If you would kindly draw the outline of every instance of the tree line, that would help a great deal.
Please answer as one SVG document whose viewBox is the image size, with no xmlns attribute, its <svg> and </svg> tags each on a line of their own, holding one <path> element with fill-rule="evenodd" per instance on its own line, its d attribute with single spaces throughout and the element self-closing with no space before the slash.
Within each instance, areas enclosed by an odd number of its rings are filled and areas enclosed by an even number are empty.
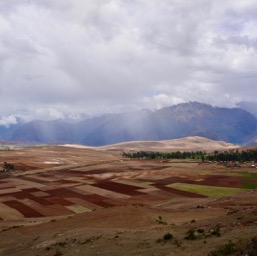
<svg viewBox="0 0 257 256">
<path fill-rule="evenodd" d="M 244 151 L 234 150 L 228 150 L 230 151 L 226 151 L 218 152 L 220 151 L 215 151 L 211 153 L 207 153 L 203 151 L 179 152 L 181 151 L 173 152 L 159 152 L 143 151 L 133 152 L 129 153 L 123 152 L 122 156 L 125 157 L 137 159 L 161 159 L 165 160 L 170 159 L 196 159 L 204 161 L 211 161 L 226 162 L 231 161 L 238 162 L 242 162 L 257 161 L 257 150 L 248 150 Z"/>
</svg>

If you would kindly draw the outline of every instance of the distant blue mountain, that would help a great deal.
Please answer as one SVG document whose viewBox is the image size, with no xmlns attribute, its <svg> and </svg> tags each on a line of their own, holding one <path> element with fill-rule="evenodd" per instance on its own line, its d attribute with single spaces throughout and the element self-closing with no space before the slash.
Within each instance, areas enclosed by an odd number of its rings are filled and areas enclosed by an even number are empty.
<svg viewBox="0 0 257 256">
<path fill-rule="evenodd" d="M 238 108 L 221 108 L 195 102 L 190 102 L 163 108 L 153 112 L 145 110 L 130 113 L 108 114 L 98 117 L 88 118 L 82 121 L 75 122 L 61 121 L 34 121 L 9 128 L 0 128 L 0 138 L 7 140 L 47 143 L 78 143 L 93 146 L 99 146 L 128 141 L 149 140 L 163 140 L 174 139 L 189 136 L 200 136 L 216 140 L 221 140 L 232 143 L 240 144 L 244 144 L 249 141 L 257 134 L 257 118 L 245 110 Z"/>
</svg>

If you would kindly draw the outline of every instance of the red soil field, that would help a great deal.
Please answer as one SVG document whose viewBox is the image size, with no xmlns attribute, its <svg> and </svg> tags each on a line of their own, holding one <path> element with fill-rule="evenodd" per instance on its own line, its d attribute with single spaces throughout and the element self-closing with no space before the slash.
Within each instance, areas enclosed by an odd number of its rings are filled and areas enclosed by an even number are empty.
<svg viewBox="0 0 257 256">
<path fill-rule="evenodd" d="M 103 182 L 95 184 L 94 185 L 94 186 L 108 190 L 115 191 L 113 192 L 118 192 L 124 194 L 133 196 L 138 195 L 142 195 L 144 194 L 136 190 L 143 189 L 140 187 L 132 186 L 124 184 L 109 181 L 107 182 Z"/>
<path fill-rule="evenodd" d="M 89 195 L 85 196 L 85 200 L 87 201 L 95 204 L 105 208 L 106 207 L 110 207 L 114 205 L 105 201 L 109 200 L 108 199 L 99 195 L 93 194 L 91 195 Z"/>
<path fill-rule="evenodd" d="M 12 201 L 6 201 L 5 204 L 17 210 L 23 214 L 24 216 L 24 217 L 28 218 L 37 217 L 43 217 L 45 216 L 35 210 L 20 202 L 15 200 Z"/>
<path fill-rule="evenodd" d="M 18 178 L 26 181 L 29 181 L 42 184 L 48 184 L 48 182 L 43 180 L 41 180 L 34 178 L 26 176 L 22 176 Z"/>
<path fill-rule="evenodd" d="M 48 200 L 48 201 L 53 203 L 54 204 L 58 204 L 64 206 L 69 206 L 75 204 L 69 201 L 64 198 L 58 197 L 50 197 L 46 199 Z"/>
</svg>

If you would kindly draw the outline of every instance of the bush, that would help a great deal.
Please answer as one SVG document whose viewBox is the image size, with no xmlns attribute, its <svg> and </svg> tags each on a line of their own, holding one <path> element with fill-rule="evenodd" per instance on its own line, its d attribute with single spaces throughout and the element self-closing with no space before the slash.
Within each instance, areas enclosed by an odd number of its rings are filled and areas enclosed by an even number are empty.
<svg viewBox="0 0 257 256">
<path fill-rule="evenodd" d="M 235 246 L 235 244 L 230 241 L 228 243 L 209 253 L 208 256 L 222 256 L 229 255 L 236 252 L 237 250 Z"/>
<path fill-rule="evenodd" d="M 173 235 L 169 233 L 167 233 L 163 236 L 163 240 L 168 241 L 168 240 L 172 240 L 173 239 Z"/>
<path fill-rule="evenodd" d="M 158 219 L 156 221 L 158 224 L 167 225 L 167 222 L 163 220 L 162 216 L 158 216 Z"/>
<path fill-rule="evenodd" d="M 194 229 L 189 229 L 186 234 L 185 239 L 188 240 L 195 240 L 199 237 L 198 232 Z"/>
<path fill-rule="evenodd" d="M 210 231 L 210 234 L 214 236 L 220 237 L 221 235 L 220 231 L 220 227 L 218 224 L 214 229 Z"/>
<path fill-rule="evenodd" d="M 4 162 L 3 167 L 3 171 L 5 172 L 9 172 L 9 171 L 14 169 L 14 165 L 12 163 Z"/>
<path fill-rule="evenodd" d="M 166 233 L 161 240 L 161 238 L 160 238 L 155 241 L 158 243 L 170 241 L 173 239 L 173 235 L 170 233 Z"/>
</svg>

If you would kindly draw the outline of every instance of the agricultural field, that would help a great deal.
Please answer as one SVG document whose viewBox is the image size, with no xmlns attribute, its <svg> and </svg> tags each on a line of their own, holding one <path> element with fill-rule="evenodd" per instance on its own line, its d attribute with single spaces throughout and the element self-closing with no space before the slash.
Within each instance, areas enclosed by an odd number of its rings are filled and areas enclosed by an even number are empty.
<svg viewBox="0 0 257 256">
<path fill-rule="evenodd" d="M 9 173 L 0 173 L 0 255 L 179 255 L 206 255 L 226 242 L 233 241 L 235 248 L 240 241 L 240 249 L 256 235 L 257 219 L 257 191 L 257 169 L 248 164 L 235 167 L 225 167 L 216 163 L 204 163 L 194 160 L 135 160 L 123 158 L 118 152 L 99 151 L 90 149 L 52 146 L 43 146 L 0 152 L 0 163 L 6 161 L 14 164 L 14 169 Z M 189 229 L 201 229 L 195 241 L 185 238 Z M 212 235 L 211 231 L 218 226 L 222 236 Z M 172 232 L 172 238 L 164 235 Z M 122 254 L 120 248 L 127 248 Z M 198 250 L 192 252 L 192 247 Z"/>
</svg>

